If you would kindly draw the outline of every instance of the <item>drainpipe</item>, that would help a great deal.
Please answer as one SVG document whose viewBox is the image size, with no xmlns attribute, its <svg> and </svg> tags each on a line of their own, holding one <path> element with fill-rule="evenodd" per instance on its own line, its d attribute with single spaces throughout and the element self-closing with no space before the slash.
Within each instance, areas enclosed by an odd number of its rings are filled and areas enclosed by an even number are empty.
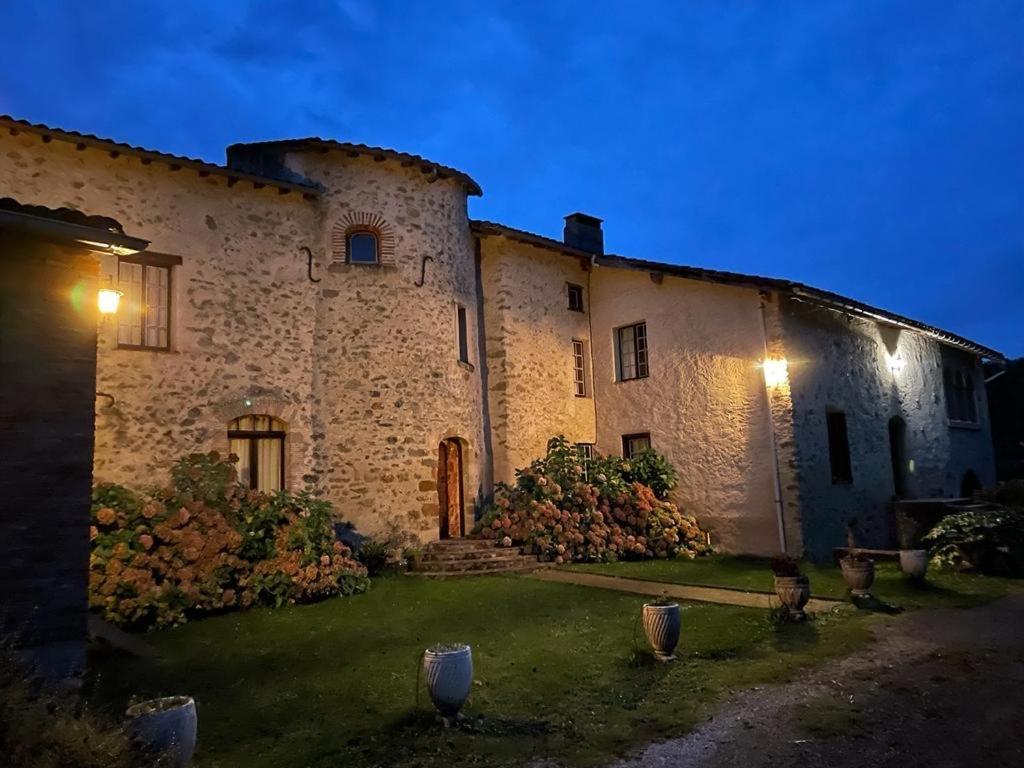
<svg viewBox="0 0 1024 768">
<path fill-rule="evenodd" d="M 784 513 L 778 451 L 774 425 L 771 398 L 768 388 L 765 384 L 764 389 L 768 420 L 768 429 L 772 455 L 772 471 L 780 551 L 785 554 L 787 553 L 787 544 L 784 523 Z M 766 312 L 766 292 L 760 292 L 760 307 L 762 323 L 764 356 L 763 361 L 768 359 L 768 334 Z"/>
</svg>

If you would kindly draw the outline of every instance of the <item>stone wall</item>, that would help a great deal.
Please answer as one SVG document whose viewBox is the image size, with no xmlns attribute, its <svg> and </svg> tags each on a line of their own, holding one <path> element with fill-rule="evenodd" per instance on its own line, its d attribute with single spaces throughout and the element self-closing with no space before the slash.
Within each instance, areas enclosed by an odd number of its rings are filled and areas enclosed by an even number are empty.
<svg viewBox="0 0 1024 768">
<path fill-rule="evenodd" d="M 906 422 L 907 498 L 958 496 L 961 479 L 968 469 L 975 471 L 984 485 L 994 481 L 990 428 L 979 364 L 974 360 L 980 422 L 975 428 L 951 426 L 947 418 L 942 371 L 943 345 L 921 334 L 850 317 L 810 304 L 790 301 L 783 305 L 783 324 L 793 400 L 805 547 L 810 556 L 827 560 L 833 547 L 845 545 L 847 523 L 855 519 L 859 545 L 888 548 L 895 540 L 890 508 L 894 487 L 888 428 L 889 419 L 898 415 Z M 832 484 L 825 413 L 831 409 L 846 413 L 853 481 L 848 484 Z M 893 355 L 902 359 L 903 368 L 894 374 L 889 361 Z"/>
<path fill-rule="evenodd" d="M 91 491 L 96 352 L 96 299 L 98 258 L 82 252 L 0 234 L 0 402 L 0 633 L 14 633 L 19 644 L 31 647 L 42 670 L 57 678 L 80 670 L 84 663 L 86 629 L 89 513 Z"/>
<path fill-rule="evenodd" d="M 592 297 L 589 288 L 589 272 L 578 259 L 500 237 L 486 237 L 481 240 L 481 279 L 484 295 L 489 411 L 493 448 L 495 481 L 512 481 L 515 470 L 544 455 L 549 438 L 563 433 L 571 442 L 595 443 L 593 368 L 591 362 L 589 315 Z M 587 397 L 575 397 L 572 339 L 584 341 Z M 584 287 L 584 312 L 568 310 L 567 283 Z"/>
<path fill-rule="evenodd" d="M 775 510 L 771 444 L 763 378 L 757 364 L 764 354 L 764 335 L 757 291 L 665 276 L 657 283 L 648 272 L 597 266 L 591 278 L 594 370 L 596 389 L 598 447 L 604 453 L 622 454 L 621 437 L 626 434 L 650 432 L 652 447 L 666 455 L 679 471 L 680 485 L 673 495 L 681 508 L 694 515 L 712 532 L 714 542 L 726 550 L 770 554 L 779 550 L 778 522 Z M 646 321 L 649 352 L 649 378 L 616 382 L 614 334 L 617 327 Z"/>
<path fill-rule="evenodd" d="M 475 366 L 457 362 L 455 302 L 466 304 L 472 333 L 477 303 L 473 253 L 464 189 L 453 180 L 434 181 L 396 161 L 381 162 L 319 153 L 288 158 L 296 170 L 326 186 L 319 201 L 241 182 L 231 187 L 224 178 L 109 153 L 28 135 L 0 136 L 0 194 L 51 207 L 67 206 L 116 218 L 132 233 L 151 241 L 150 251 L 182 257 L 172 274 L 171 351 L 165 352 L 117 349 L 115 322 L 100 328 L 97 389 L 111 396 L 98 399 L 95 478 L 140 487 L 165 480 L 171 461 L 189 451 L 228 450 L 227 422 L 244 413 L 268 413 L 286 421 L 286 483 L 292 488 L 309 487 L 333 501 L 341 517 L 372 533 L 394 523 L 427 538 L 437 537 L 436 453 L 441 438 L 458 436 L 465 445 L 467 514 L 480 494 L 482 436 L 479 376 Z M 386 218 L 394 230 L 394 263 L 388 267 L 331 264 L 331 225 L 349 211 L 367 211 Z M 309 282 L 303 245 L 314 251 L 317 283 Z M 103 280 L 116 276 L 116 257 L 104 258 Z M 417 288 L 422 256 L 430 256 L 423 288 Z"/>
<path fill-rule="evenodd" d="M 323 186 L 320 204 L 319 253 L 331 254 L 334 224 L 372 213 L 395 234 L 393 265 L 365 265 L 331 262 L 319 274 L 313 391 L 319 420 L 315 427 L 320 440 L 317 481 L 325 494 L 365 531 L 394 525 L 429 539 L 438 536 L 437 456 L 440 440 L 458 437 L 463 447 L 466 530 L 471 529 L 474 510 L 483 494 L 481 465 L 490 460 L 484 453 L 480 376 L 476 336 L 478 302 L 474 248 L 468 222 L 466 190 L 454 180 L 428 181 L 419 170 L 342 153 L 289 153 L 283 160 L 292 171 Z M 457 305 L 466 308 L 469 362 L 459 362 Z"/>
</svg>

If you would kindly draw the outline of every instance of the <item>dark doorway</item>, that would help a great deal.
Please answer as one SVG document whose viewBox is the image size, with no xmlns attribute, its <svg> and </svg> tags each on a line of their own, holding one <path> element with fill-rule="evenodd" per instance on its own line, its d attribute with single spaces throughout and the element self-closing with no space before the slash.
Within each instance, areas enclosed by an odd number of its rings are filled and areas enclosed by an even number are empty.
<svg viewBox="0 0 1024 768">
<path fill-rule="evenodd" d="M 907 461 L 906 456 L 906 422 L 899 416 L 893 416 L 888 423 L 888 429 L 891 459 L 894 488 L 894 495 L 898 498 L 903 498 L 907 495 L 906 480 Z"/>
<path fill-rule="evenodd" d="M 464 521 L 462 445 L 459 440 L 450 437 L 439 444 L 437 478 L 437 484 L 439 503 L 439 534 L 441 539 L 456 538 L 464 535 Z"/>
<path fill-rule="evenodd" d="M 976 492 L 980 491 L 982 487 L 980 480 L 977 475 L 973 470 L 968 470 L 964 475 L 961 482 L 960 495 L 961 498 L 972 498 Z"/>
</svg>

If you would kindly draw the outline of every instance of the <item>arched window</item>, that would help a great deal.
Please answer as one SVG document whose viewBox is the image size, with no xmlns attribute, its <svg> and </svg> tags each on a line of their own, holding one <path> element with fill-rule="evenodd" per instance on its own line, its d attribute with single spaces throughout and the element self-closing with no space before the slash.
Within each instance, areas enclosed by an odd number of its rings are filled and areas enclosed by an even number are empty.
<svg viewBox="0 0 1024 768">
<path fill-rule="evenodd" d="M 285 485 L 284 450 L 286 427 L 284 423 L 273 417 L 265 415 L 247 415 L 235 419 L 229 424 L 228 435 L 231 453 L 238 457 L 237 468 L 240 482 L 250 488 L 265 492 L 283 489 Z"/>
<path fill-rule="evenodd" d="M 347 262 L 355 264 L 379 264 L 378 238 L 375 233 L 365 230 L 355 230 L 347 234 Z"/>
</svg>

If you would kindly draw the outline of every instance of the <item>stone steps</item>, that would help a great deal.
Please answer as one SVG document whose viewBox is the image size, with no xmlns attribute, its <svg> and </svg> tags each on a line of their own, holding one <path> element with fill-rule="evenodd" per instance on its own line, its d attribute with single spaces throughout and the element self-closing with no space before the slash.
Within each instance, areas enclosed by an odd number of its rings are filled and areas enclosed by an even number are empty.
<svg viewBox="0 0 1024 768">
<path fill-rule="evenodd" d="M 525 573 L 539 568 L 541 564 L 535 556 L 523 554 L 520 549 L 497 547 L 493 541 L 473 539 L 451 539 L 432 543 L 427 546 L 414 571 L 410 571 L 408 575 L 431 578 L 512 573 Z"/>
</svg>

